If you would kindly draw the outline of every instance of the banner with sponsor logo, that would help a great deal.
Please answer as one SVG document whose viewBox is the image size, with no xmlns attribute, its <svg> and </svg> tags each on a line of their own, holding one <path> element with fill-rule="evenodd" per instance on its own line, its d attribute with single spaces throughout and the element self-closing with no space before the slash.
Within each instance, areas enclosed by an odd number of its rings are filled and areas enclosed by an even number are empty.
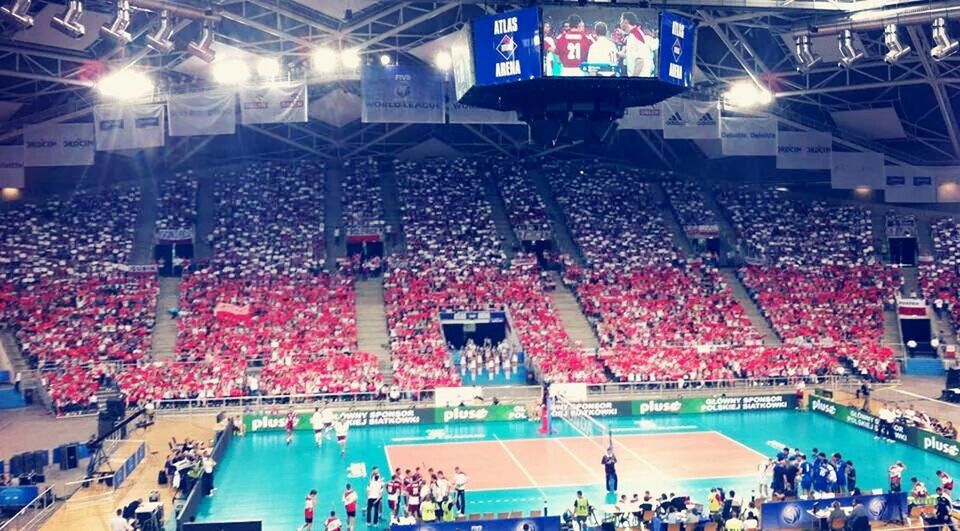
<svg viewBox="0 0 960 531">
<path fill-rule="evenodd" d="M 832 135 L 828 133 L 810 132 L 795 132 L 779 131 L 777 137 L 778 150 L 777 155 L 777 169 L 800 169 L 827 170 L 831 169 L 832 151 Z"/>
<path fill-rule="evenodd" d="M 308 121 L 308 115 L 307 86 L 305 82 L 293 83 L 277 83 L 259 87 L 244 87 L 237 93 L 240 107 L 240 119 L 242 124 L 301 123 Z"/>
<path fill-rule="evenodd" d="M 725 117 L 721 124 L 721 136 L 722 152 L 724 156 L 777 156 L 777 120 L 772 117 L 744 118 L 733 117 Z"/>
<path fill-rule="evenodd" d="M 850 497 L 840 497 L 818 500 L 805 500 L 801 499 L 781 502 L 764 502 L 761 514 L 761 528 L 765 530 L 786 529 L 819 529 L 822 523 L 820 513 L 828 515 L 833 502 L 838 502 L 841 507 L 853 507 L 855 499 L 864 505 L 869 520 L 886 522 L 903 521 L 907 515 L 908 503 L 908 492 L 901 492 Z"/>
<path fill-rule="evenodd" d="M 434 423 L 441 424 L 471 422 L 486 422 L 520 420 L 528 419 L 526 405 L 492 405 L 490 406 L 473 406 L 438 408 L 434 409 Z"/>
<path fill-rule="evenodd" d="M 96 144 L 94 125 L 90 123 L 65 124 L 61 123 L 45 123 L 25 126 L 23 131 L 24 141 L 24 167 L 70 166 L 89 166 L 94 164 Z"/>
<path fill-rule="evenodd" d="M 659 130 L 663 128 L 663 120 L 661 116 L 662 107 L 662 103 L 657 103 L 653 105 L 642 107 L 633 107 L 625 109 L 623 118 L 619 120 L 619 129 L 648 130 Z"/>
<path fill-rule="evenodd" d="M 883 187 L 885 192 L 885 201 L 889 203 L 933 203 L 938 201 L 938 188 L 936 184 L 937 177 L 943 169 L 934 167 L 908 166 L 894 166 L 890 165 L 884 167 Z"/>
<path fill-rule="evenodd" d="M 199 93 L 179 94 L 170 96 L 168 103 L 169 121 L 169 136 L 200 136 L 234 134 L 236 130 L 236 96 L 234 92 L 226 91 L 207 91 Z"/>
<path fill-rule="evenodd" d="M 161 104 L 143 104 L 141 105 L 99 105 L 94 108 L 94 119 L 96 143 L 96 150 L 103 151 L 138 149 L 143 149 L 163 146 L 165 142 L 165 137 L 163 129 L 165 106 Z"/>
<path fill-rule="evenodd" d="M 448 113 L 449 123 L 454 124 L 490 124 L 513 125 L 522 125 L 523 123 L 518 119 L 516 111 L 500 111 L 465 105 L 452 100 L 448 107 Z"/>
<path fill-rule="evenodd" d="M 881 153 L 869 152 L 833 152 L 831 163 L 831 188 L 836 189 L 854 189 L 859 187 L 880 188 L 885 186 L 885 174 L 884 157 Z"/>
<path fill-rule="evenodd" d="M 479 520 L 471 520 L 468 525 L 462 522 L 430 522 L 429 525 L 423 524 L 402 525 L 394 524 L 390 526 L 390 531 L 464 531 L 468 529 L 478 531 L 561 531 L 560 516 L 542 516 L 540 517 L 518 518 L 503 518 Z"/>
<path fill-rule="evenodd" d="M 433 408 L 418 409 L 410 408 L 403 409 L 359 410 L 333 411 L 336 416 L 342 415 L 349 426 L 353 427 L 362 426 L 378 426 L 424 424 L 434 423 L 434 412 Z M 286 414 L 260 413 L 252 413 L 243 415 L 243 423 L 248 432 L 277 431 L 285 430 L 286 424 Z M 310 421 L 313 411 L 297 413 L 295 420 L 294 429 L 298 431 L 310 431 L 314 430 Z"/>
<path fill-rule="evenodd" d="M 15 145 L 11 146 L 0 146 L 0 188 L 24 188 L 25 184 L 24 159 L 24 148 L 20 145 Z"/>
<path fill-rule="evenodd" d="M 715 413 L 724 412 L 771 410 L 796 409 L 797 405 L 796 396 L 791 394 L 770 395 L 728 396 L 701 398 L 657 399 L 632 401 L 632 416 Z"/>
<path fill-rule="evenodd" d="M 369 65 L 363 68 L 361 82 L 363 103 L 362 110 L 362 123 L 444 123 L 445 117 L 444 83 L 440 73 L 436 69 L 426 65 L 411 65 L 381 66 Z"/>
<path fill-rule="evenodd" d="M 702 102 L 675 98 L 663 101 L 661 114 L 664 138 L 671 139 L 720 139 L 720 117 L 719 101 Z"/>
<path fill-rule="evenodd" d="M 928 452 L 942 456 L 955 462 L 960 462 L 960 442 L 943 437 L 937 434 L 913 427 L 894 424 L 894 434 L 896 440 Z M 854 407 L 847 406 L 816 396 L 812 396 L 810 402 L 810 410 L 846 423 L 875 432 L 879 423 L 879 419 L 871 414 Z"/>
</svg>

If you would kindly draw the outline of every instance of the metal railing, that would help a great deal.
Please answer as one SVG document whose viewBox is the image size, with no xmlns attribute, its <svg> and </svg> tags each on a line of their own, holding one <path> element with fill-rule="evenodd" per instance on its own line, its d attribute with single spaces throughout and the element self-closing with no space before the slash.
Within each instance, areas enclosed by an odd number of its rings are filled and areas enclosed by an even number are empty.
<svg viewBox="0 0 960 531">
<path fill-rule="evenodd" d="M 54 489 L 55 485 L 51 485 L 41 492 L 23 508 L 8 520 L 0 525 L 0 531 L 27 531 L 38 529 L 53 510 L 56 504 L 56 498 L 54 495 Z"/>
</svg>

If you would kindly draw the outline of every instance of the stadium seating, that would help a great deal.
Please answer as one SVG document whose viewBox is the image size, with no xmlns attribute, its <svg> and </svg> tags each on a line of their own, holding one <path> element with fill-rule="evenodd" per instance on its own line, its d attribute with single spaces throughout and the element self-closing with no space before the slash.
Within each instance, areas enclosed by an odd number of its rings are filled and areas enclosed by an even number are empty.
<svg viewBox="0 0 960 531">
<path fill-rule="evenodd" d="M 704 200 L 703 193 L 698 184 L 689 181 L 681 180 L 679 181 L 667 181 L 663 183 L 663 187 L 669 199 L 670 204 L 676 215 L 681 226 L 685 227 L 705 225 L 718 225 L 718 220 L 712 209 L 708 208 Z"/>
<path fill-rule="evenodd" d="M 499 192 L 504 201 L 511 226 L 521 240 L 527 239 L 531 240 L 545 238 L 549 238 L 552 230 L 544 201 L 537 192 L 526 170 L 521 164 L 505 161 L 499 161 L 495 166 L 494 172 Z"/>
<path fill-rule="evenodd" d="M 341 198 L 343 223 L 347 234 L 374 234 L 384 231 L 384 212 L 380 181 L 380 175 L 377 162 L 370 160 L 356 160 L 345 163 L 342 181 L 342 194 Z"/>
<path fill-rule="evenodd" d="M 919 266 L 919 281 L 924 296 L 931 301 L 938 299 L 942 301 L 955 329 L 960 323 L 960 297 L 958 297 L 957 286 L 960 286 L 960 227 L 953 218 L 943 218 L 932 222 L 931 229 L 933 242 L 934 262 L 921 262 Z"/>
<path fill-rule="evenodd" d="M 156 222 L 156 229 L 163 230 L 190 229 L 196 227 L 197 215 L 197 202 L 198 180 L 191 170 L 176 174 L 171 177 L 160 182 L 160 187 L 158 199 L 158 210 Z"/>
</svg>

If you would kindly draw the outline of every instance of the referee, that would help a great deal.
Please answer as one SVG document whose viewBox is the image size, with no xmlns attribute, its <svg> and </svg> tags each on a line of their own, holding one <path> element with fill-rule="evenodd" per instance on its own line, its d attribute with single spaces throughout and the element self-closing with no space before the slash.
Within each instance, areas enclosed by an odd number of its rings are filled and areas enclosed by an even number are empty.
<svg viewBox="0 0 960 531">
<path fill-rule="evenodd" d="M 615 493 L 618 489 L 618 476 L 616 470 L 617 457 L 616 457 L 612 446 L 609 446 L 606 453 L 601 459 L 601 463 L 604 467 L 605 473 L 607 491 Z"/>
</svg>

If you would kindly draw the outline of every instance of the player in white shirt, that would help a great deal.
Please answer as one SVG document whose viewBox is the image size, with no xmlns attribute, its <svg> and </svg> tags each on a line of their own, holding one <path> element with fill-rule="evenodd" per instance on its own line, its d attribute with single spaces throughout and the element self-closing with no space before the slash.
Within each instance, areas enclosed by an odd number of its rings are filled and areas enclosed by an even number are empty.
<svg viewBox="0 0 960 531">
<path fill-rule="evenodd" d="M 760 463 L 758 466 L 758 492 L 761 496 L 765 497 L 769 496 L 769 488 L 774 462 L 773 464 L 773 459 L 768 458 Z"/>
<path fill-rule="evenodd" d="M 341 450 L 341 457 L 345 457 L 347 442 L 347 437 L 349 426 L 345 419 L 341 415 L 334 423 L 333 428 L 336 434 L 337 442 Z"/>
<path fill-rule="evenodd" d="M 315 408 L 315 411 L 312 415 L 310 421 L 314 432 L 315 442 L 318 448 L 322 447 L 324 428 L 324 423 L 323 416 L 318 408 Z"/>
<path fill-rule="evenodd" d="M 323 406 L 320 411 L 321 416 L 323 424 L 323 431 L 325 436 L 329 438 L 329 434 L 333 429 L 333 424 L 335 419 L 333 411 L 332 411 L 325 406 Z"/>
<path fill-rule="evenodd" d="M 601 21 L 594 24 L 594 38 L 588 52 L 587 63 L 592 66 L 596 65 L 609 66 L 609 70 L 600 70 L 597 75 L 605 77 L 614 76 L 616 72 L 612 69 L 618 64 L 618 53 L 616 45 L 608 38 L 608 28 L 607 24 Z"/>
<path fill-rule="evenodd" d="M 634 12 L 626 12 L 621 15 L 620 28 L 625 32 L 623 53 L 626 75 L 636 77 L 652 77 L 655 72 L 654 60 L 656 48 L 660 46 L 657 40 L 641 30 L 639 19 Z"/>
<path fill-rule="evenodd" d="M 466 504 L 465 497 L 465 487 L 468 482 L 468 478 L 464 471 L 457 467 L 455 467 L 455 473 L 453 479 L 456 497 L 456 507 L 458 512 L 461 516 L 465 514 L 465 508 Z"/>
</svg>

